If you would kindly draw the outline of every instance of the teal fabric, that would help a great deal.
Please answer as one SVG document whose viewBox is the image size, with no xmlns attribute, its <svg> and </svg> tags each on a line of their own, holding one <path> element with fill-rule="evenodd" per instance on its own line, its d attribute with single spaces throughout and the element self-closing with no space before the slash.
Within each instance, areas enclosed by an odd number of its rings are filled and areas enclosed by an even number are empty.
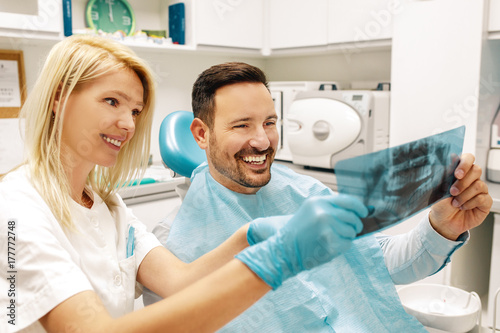
<svg viewBox="0 0 500 333">
<path fill-rule="evenodd" d="M 372 235 L 355 240 L 349 251 L 330 262 L 285 281 L 281 287 L 269 293 L 241 315 L 222 328 L 219 332 L 370 332 L 427 332 L 418 321 L 404 311 L 393 283 L 385 265 L 382 251 L 378 242 Z M 245 223 L 261 217 L 293 214 L 304 200 L 310 196 L 333 194 L 328 188 L 313 178 L 297 174 L 282 165 L 274 164 L 271 169 L 272 177 L 271 182 L 254 195 L 246 195 L 232 192 L 215 181 L 210 175 L 207 164 L 203 164 L 193 172 L 192 184 L 172 225 L 166 246 L 183 261 L 191 262 L 219 245 Z M 272 218 L 290 218 L 280 216 Z"/>
</svg>

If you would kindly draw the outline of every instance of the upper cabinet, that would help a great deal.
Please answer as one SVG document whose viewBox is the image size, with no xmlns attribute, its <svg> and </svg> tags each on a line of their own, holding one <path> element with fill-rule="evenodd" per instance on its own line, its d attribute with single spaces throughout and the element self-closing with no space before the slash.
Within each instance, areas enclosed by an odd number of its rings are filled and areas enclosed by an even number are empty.
<svg viewBox="0 0 500 333">
<path fill-rule="evenodd" d="M 259 50 L 263 48 L 264 9 L 263 0 L 253 0 L 249 1 L 237 0 L 191 0 L 192 17 L 187 19 L 186 24 L 191 26 L 194 31 L 193 35 L 196 45 L 204 45 L 255 49 Z"/>
<path fill-rule="evenodd" d="M 376 40 L 389 39 L 392 37 L 392 29 L 394 17 L 401 10 L 399 1 L 395 0 L 329 0 L 328 13 L 328 43 L 330 44 L 355 42 L 354 43 Z"/>
<path fill-rule="evenodd" d="M 311 0 L 307 1 L 299 0 L 268 0 L 269 12 L 269 47 L 271 50 L 278 49 L 317 46 L 326 45 L 328 41 L 327 35 L 328 29 L 328 0 Z"/>
<path fill-rule="evenodd" d="M 174 32 L 169 30 L 169 7 L 180 3 L 184 3 L 184 17 L 178 10 L 175 15 L 177 28 L 184 27 L 185 45 L 153 44 L 146 45 L 142 42 L 135 43 L 137 47 L 165 48 L 169 50 L 196 50 L 203 46 L 243 49 L 258 53 L 263 48 L 264 24 L 264 0 L 245 1 L 241 0 L 186 0 L 182 1 L 174 0 L 127 0 L 133 10 L 136 21 L 135 30 L 165 30 L 170 37 Z M 88 0 L 72 0 L 73 6 L 73 28 L 80 30 L 85 27 L 85 8 Z M 126 42 L 133 46 L 134 40 Z"/>
<path fill-rule="evenodd" d="M 490 33 L 499 34 L 500 34 L 500 0 L 490 0 L 489 9 L 489 16 L 488 29 Z"/>
<path fill-rule="evenodd" d="M 179 3 L 185 3 L 185 19 L 180 21 L 185 28 L 185 45 L 174 45 L 166 43 L 161 45 L 133 40 L 125 42 L 132 46 L 184 51 L 219 50 L 226 52 L 248 52 L 259 55 L 279 55 L 304 52 L 318 52 L 348 48 L 360 49 L 372 46 L 391 45 L 393 33 L 393 21 L 404 11 L 400 0 L 213 0 L 127 0 L 134 12 L 136 21 L 136 29 L 149 30 L 169 30 L 169 6 Z M 24 0 L 20 1 L 10 1 L 0 4 L 0 38 L 16 37 L 20 40 L 47 39 L 61 39 L 63 35 L 62 0 Z M 88 0 L 72 0 L 72 23 L 74 31 L 80 31 L 86 26 L 85 19 Z M 490 0 L 489 25 L 490 39 L 500 35 L 500 5 L 500 0 Z M 112 3 L 117 0 L 105 0 Z"/>
<path fill-rule="evenodd" d="M 450 0 L 428 1 L 401 0 L 401 13 L 396 16 L 395 20 L 391 59 L 391 115 L 390 120 L 391 146 L 411 141 L 463 125 L 468 125 L 464 145 L 464 152 L 474 153 L 476 145 L 478 105 L 483 103 L 491 93 L 479 92 L 479 89 L 490 89 L 491 75 L 481 76 L 484 16 L 484 0 Z M 409 124 L 420 131 L 409 131 L 402 124 Z"/>
<path fill-rule="evenodd" d="M 0 5 L 0 36 L 19 38 L 59 38 L 62 34 L 62 2 L 59 0 L 28 0 L 20 2 L 9 1 L 9 3 Z"/>
<path fill-rule="evenodd" d="M 313 47 L 324 46 L 323 50 L 334 48 L 346 43 L 354 43 L 385 40 L 390 40 L 392 36 L 392 28 L 394 16 L 398 14 L 398 0 L 313 0 L 309 1 L 297 0 L 269 0 L 269 50 L 273 51 L 284 49 Z"/>
</svg>

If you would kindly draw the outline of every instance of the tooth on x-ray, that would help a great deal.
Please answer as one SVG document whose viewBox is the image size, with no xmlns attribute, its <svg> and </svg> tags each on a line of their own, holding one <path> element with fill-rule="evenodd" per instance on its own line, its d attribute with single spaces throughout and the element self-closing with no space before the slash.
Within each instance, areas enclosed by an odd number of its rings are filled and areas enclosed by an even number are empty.
<svg viewBox="0 0 500 333">
<path fill-rule="evenodd" d="M 458 164 L 462 150 L 465 132 L 465 125 L 455 129 L 373 153 L 356 157 L 338 162 L 335 167 L 335 171 L 339 193 L 349 194 L 358 197 L 369 209 L 370 213 L 366 218 L 362 219 L 364 226 L 360 236 L 389 227 L 406 219 L 428 207 L 437 201 L 451 196 L 449 190 L 455 180 L 454 171 Z"/>
</svg>

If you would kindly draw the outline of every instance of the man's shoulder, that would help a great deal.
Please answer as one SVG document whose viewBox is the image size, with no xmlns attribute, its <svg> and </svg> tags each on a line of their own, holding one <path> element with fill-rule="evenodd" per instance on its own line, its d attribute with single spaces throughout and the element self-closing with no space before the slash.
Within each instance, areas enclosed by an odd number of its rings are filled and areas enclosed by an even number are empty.
<svg viewBox="0 0 500 333">
<path fill-rule="evenodd" d="M 274 163 L 271 167 L 272 177 L 277 176 L 289 179 L 293 181 L 294 180 L 301 179 L 309 181 L 312 183 L 320 183 L 317 179 L 307 175 L 298 173 L 287 166 L 279 163 Z"/>
<path fill-rule="evenodd" d="M 325 185 L 317 179 L 310 176 L 298 173 L 287 166 L 277 163 L 272 165 L 271 170 L 271 182 L 269 183 L 275 184 L 271 187 L 275 188 L 277 187 L 290 190 L 293 189 L 296 191 L 311 194 L 322 194 L 330 193 L 330 191 L 326 185 Z"/>
<path fill-rule="evenodd" d="M 200 176 L 207 175 L 205 174 L 209 173 L 209 167 L 207 162 L 204 162 L 201 164 L 193 170 L 191 177 L 191 181 L 193 181 L 196 177 Z"/>
</svg>

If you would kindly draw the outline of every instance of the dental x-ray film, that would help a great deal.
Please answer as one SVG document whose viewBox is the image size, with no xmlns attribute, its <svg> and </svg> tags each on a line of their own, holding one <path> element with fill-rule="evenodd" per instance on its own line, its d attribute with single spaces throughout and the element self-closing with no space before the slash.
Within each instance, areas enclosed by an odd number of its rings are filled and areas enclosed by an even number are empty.
<svg viewBox="0 0 500 333">
<path fill-rule="evenodd" d="M 451 196 L 449 192 L 451 185 L 455 182 L 454 171 L 458 164 L 463 145 L 465 130 L 465 125 L 452 130 L 384 150 L 340 161 L 335 166 L 338 188 L 339 193 L 349 194 L 357 197 L 369 208 L 370 214 L 362 220 L 364 225 L 363 231 L 358 236 L 368 234 L 394 225 L 410 217 L 440 200 Z"/>
</svg>

